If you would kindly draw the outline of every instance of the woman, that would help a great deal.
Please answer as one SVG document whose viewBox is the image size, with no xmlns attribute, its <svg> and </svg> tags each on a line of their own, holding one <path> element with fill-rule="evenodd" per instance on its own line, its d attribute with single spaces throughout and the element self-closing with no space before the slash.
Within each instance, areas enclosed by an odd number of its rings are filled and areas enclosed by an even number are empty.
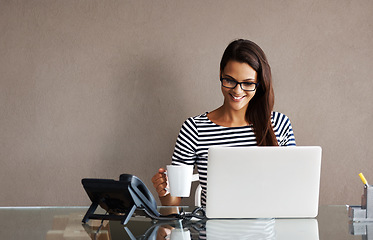
<svg viewBox="0 0 373 240">
<path fill-rule="evenodd" d="M 240 39 L 229 44 L 222 57 L 220 65 L 220 74 L 221 88 L 224 98 L 224 104 L 216 110 L 187 119 L 182 126 L 176 144 L 172 158 L 172 164 L 178 165 L 185 164 L 197 166 L 202 190 L 202 206 L 205 205 L 207 178 L 207 159 L 208 149 L 212 146 L 295 146 L 295 141 L 291 124 L 287 116 L 277 112 L 273 112 L 274 98 L 270 66 L 262 49 L 252 41 Z M 152 181 L 161 201 L 162 205 L 179 205 L 182 198 L 172 197 L 166 192 L 167 180 L 164 174 L 165 170 L 161 168 L 158 173 L 153 176 Z"/>
</svg>

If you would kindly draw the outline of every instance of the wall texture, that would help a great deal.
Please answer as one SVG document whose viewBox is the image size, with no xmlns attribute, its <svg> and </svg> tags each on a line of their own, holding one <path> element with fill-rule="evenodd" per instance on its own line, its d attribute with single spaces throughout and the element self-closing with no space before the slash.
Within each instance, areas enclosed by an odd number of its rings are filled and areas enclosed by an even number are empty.
<svg viewBox="0 0 373 240">
<path fill-rule="evenodd" d="M 169 163 L 180 126 L 185 118 L 218 108 L 223 101 L 218 80 L 219 62 L 224 49 L 229 42 L 237 38 L 251 39 L 263 48 L 272 66 L 276 97 L 275 109 L 288 115 L 292 122 L 298 145 L 319 145 L 323 147 L 320 204 L 358 204 L 363 187 L 357 174 L 361 171 L 373 182 L 373 140 L 370 120 L 373 116 L 373 60 L 373 2 L 368 0 L 352 1 L 301 0 L 297 1 L 178 1 L 158 0 L 154 1 L 22 0 L 16 1 L 0 0 L 0 187 L 0 206 L 69 205 L 88 205 L 89 201 L 79 181 L 85 177 L 117 178 L 122 172 L 136 174 L 151 188 L 150 178 L 158 168 Z"/>
</svg>

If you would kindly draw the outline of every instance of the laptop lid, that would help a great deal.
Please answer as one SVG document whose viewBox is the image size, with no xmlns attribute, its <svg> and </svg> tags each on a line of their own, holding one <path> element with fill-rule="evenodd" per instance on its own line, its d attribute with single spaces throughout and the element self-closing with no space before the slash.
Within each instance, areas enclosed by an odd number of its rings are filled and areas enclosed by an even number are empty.
<svg viewBox="0 0 373 240">
<path fill-rule="evenodd" d="M 206 214 L 208 218 L 301 218 L 316 217 L 318 213 L 319 191 L 321 163 L 321 147 L 313 146 L 311 147 L 213 147 L 209 149 L 207 175 L 207 185 Z"/>
</svg>

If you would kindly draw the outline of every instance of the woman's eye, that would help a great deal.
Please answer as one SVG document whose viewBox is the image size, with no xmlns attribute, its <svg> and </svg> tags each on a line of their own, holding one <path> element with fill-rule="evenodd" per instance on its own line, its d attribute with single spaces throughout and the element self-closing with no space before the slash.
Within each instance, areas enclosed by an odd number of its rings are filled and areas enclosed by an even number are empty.
<svg viewBox="0 0 373 240">
<path fill-rule="evenodd" d="M 247 82 L 243 82 L 242 85 L 246 87 L 249 87 L 253 85 L 255 83 Z"/>
<path fill-rule="evenodd" d="M 235 84 L 235 81 L 234 80 L 226 79 L 225 79 L 228 84 Z"/>
</svg>

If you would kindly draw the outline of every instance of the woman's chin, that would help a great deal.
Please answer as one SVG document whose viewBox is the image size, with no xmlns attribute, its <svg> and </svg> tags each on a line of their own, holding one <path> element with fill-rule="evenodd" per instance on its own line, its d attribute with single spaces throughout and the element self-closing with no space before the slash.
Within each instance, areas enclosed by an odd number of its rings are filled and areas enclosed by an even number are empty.
<svg viewBox="0 0 373 240">
<path fill-rule="evenodd" d="M 248 103 L 231 103 L 227 105 L 228 109 L 230 109 L 234 111 L 246 111 L 247 107 L 248 107 Z"/>
</svg>

